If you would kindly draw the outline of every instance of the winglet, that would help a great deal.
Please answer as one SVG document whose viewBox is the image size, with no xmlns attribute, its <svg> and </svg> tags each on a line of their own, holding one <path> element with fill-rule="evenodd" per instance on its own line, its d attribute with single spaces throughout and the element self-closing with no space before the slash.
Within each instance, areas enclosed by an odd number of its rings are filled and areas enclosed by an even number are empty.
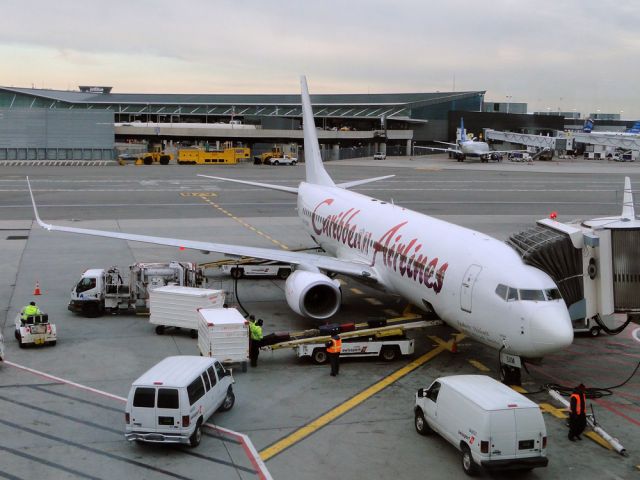
<svg viewBox="0 0 640 480">
<path fill-rule="evenodd" d="M 328 186 L 335 186 L 335 184 L 326 171 L 322 162 L 313 113 L 305 75 L 301 77 L 300 81 L 301 85 L 301 94 L 303 121 L 304 143 L 306 177 L 306 181 L 313 184 Z"/>
<path fill-rule="evenodd" d="M 26 179 L 33 207 L 36 220 L 39 225 L 43 228 L 50 230 L 52 229 L 52 226 L 43 222 L 40 217 L 38 211 L 29 180 L 29 178 L 27 175 Z"/>
<path fill-rule="evenodd" d="M 633 196 L 631 185 L 629 177 L 625 177 L 625 182 L 623 198 L 622 217 L 631 220 L 635 220 L 635 212 Z"/>
</svg>

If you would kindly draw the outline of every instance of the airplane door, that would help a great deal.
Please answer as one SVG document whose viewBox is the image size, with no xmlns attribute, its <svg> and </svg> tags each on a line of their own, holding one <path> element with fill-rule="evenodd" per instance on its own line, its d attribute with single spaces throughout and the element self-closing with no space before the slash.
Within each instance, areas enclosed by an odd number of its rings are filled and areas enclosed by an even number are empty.
<svg viewBox="0 0 640 480">
<path fill-rule="evenodd" d="M 478 265 L 471 265 L 467 270 L 463 278 L 462 285 L 461 284 L 460 303 L 461 309 L 467 312 L 471 313 L 472 309 L 472 294 L 474 285 L 478 275 L 482 269 L 482 267 Z"/>
</svg>

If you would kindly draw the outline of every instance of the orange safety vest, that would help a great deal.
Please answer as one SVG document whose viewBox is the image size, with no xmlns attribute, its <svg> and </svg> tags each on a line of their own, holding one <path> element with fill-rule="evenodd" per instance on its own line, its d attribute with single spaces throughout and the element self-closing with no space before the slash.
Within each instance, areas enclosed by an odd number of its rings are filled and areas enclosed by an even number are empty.
<svg viewBox="0 0 640 480">
<path fill-rule="evenodd" d="M 583 397 L 585 397 L 581 394 L 575 393 L 573 393 L 570 398 L 575 398 L 576 402 L 576 412 L 574 412 L 578 415 L 580 415 L 583 413 L 584 409 L 584 404 Z"/>
<path fill-rule="evenodd" d="M 327 352 L 330 353 L 340 353 L 341 351 L 342 340 L 341 339 L 335 340 L 336 339 L 331 339 L 332 346 L 331 344 L 331 346 L 327 348 Z"/>
</svg>

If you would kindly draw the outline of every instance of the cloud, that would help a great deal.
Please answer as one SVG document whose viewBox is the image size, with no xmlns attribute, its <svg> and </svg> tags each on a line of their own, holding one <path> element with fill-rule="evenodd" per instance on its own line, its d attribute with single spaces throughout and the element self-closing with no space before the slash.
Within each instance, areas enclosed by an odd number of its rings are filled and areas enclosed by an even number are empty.
<svg viewBox="0 0 640 480">
<path fill-rule="evenodd" d="M 0 48 L 5 62 L 0 83 L 29 85 L 34 81 L 59 88 L 82 83 L 113 84 L 117 91 L 180 92 L 298 92 L 297 75 L 306 73 L 315 92 L 395 92 L 445 90 L 452 88 L 454 75 L 457 90 L 488 90 L 487 100 L 499 100 L 510 94 L 514 100 L 528 102 L 535 108 L 572 97 L 573 108 L 585 111 L 596 104 L 603 111 L 620 111 L 640 117 L 640 107 L 632 80 L 640 74 L 640 62 L 634 62 L 640 43 L 636 28 L 640 21 L 640 7 L 631 1 L 585 0 L 522 2 L 514 0 L 496 0 L 484 4 L 460 0 L 444 2 L 361 0 L 320 2 L 237 0 L 148 0 L 96 2 L 25 0 L 4 0 L 0 34 Z"/>
</svg>

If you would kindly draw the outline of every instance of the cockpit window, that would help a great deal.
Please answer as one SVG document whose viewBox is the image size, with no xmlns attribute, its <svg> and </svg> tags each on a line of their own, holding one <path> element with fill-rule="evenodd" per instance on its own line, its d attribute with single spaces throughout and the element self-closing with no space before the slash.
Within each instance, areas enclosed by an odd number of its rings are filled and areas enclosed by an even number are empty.
<svg viewBox="0 0 640 480">
<path fill-rule="evenodd" d="M 556 288 L 552 288 L 554 289 L 549 289 L 545 290 L 545 295 L 546 293 L 547 300 L 551 301 L 554 300 L 561 300 L 562 298 L 560 291 Z"/>
<path fill-rule="evenodd" d="M 501 284 L 496 287 L 495 293 L 502 299 L 508 301 L 515 301 L 519 300 L 526 301 L 548 301 L 561 300 L 562 298 L 559 290 L 555 288 L 543 290 L 525 289 L 518 289 Z"/>
<path fill-rule="evenodd" d="M 543 290 L 536 290 L 520 289 L 519 292 L 521 300 L 540 301 L 545 301 L 546 299 Z"/>
</svg>

